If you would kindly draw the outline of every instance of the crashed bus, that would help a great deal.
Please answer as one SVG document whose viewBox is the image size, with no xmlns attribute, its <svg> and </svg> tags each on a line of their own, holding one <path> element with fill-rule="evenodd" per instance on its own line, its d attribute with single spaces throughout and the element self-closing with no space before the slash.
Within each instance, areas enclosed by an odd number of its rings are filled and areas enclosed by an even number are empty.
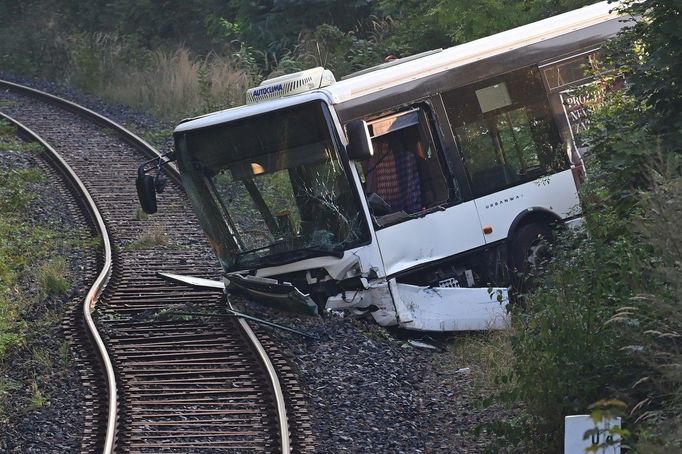
<svg viewBox="0 0 682 454">
<path fill-rule="evenodd" d="M 601 45 L 625 25 L 604 2 L 448 49 L 396 60 L 337 81 L 329 70 L 317 68 L 269 80 L 247 92 L 247 105 L 184 121 L 174 130 L 175 150 L 169 158 L 176 160 L 184 189 L 223 268 L 225 289 L 238 289 L 263 302 L 310 313 L 326 310 L 368 311 L 380 325 L 427 331 L 475 330 L 504 327 L 509 285 L 516 273 L 526 271 L 536 259 L 543 242 L 552 238 L 553 226 L 580 223 L 579 186 L 583 176 L 582 147 L 575 134 L 589 123 L 589 104 L 576 90 L 593 82 L 592 70 Z M 163 158 L 141 165 L 137 188 L 146 211 L 156 210 L 153 169 L 160 169 Z"/>
</svg>

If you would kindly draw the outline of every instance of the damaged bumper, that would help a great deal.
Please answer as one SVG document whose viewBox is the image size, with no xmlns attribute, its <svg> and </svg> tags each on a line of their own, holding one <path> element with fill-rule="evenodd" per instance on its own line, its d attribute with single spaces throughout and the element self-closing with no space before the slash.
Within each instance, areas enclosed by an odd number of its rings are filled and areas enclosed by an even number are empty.
<svg viewBox="0 0 682 454">
<path fill-rule="evenodd" d="M 358 310 L 370 312 L 377 323 L 383 326 L 396 326 L 407 329 L 421 331 L 461 331 L 503 329 L 509 325 L 506 307 L 509 300 L 507 288 L 433 288 L 397 283 L 395 279 L 369 282 L 365 290 L 347 291 L 327 299 L 325 307 L 330 310 Z M 309 295 L 304 294 L 290 284 L 272 279 L 234 274 L 227 275 L 224 282 L 215 281 L 167 273 L 158 273 L 160 277 L 170 281 L 201 288 L 237 288 L 248 293 L 257 300 L 284 310 L 314 315 L 318 313 L 318 307 Z"/>
<path fill-rule="evenodd" d="M 318 315 L 318 307 L 309 295 L 304 294 L 291 284 L 287 283 L 282 283 L 274 279 L 232 273 L 225 276 L 224 280 L 226 289 L 237 288 L 249 294 L 256 300 L 275 307 L 293 312 L 315 315 Z"/>
<path fill-rule="evenodd" d="M 460 331 L 502 329 L 508 327 L 507 306 L 509 299 L 507 288 L 433 288 L 397 283 L 394 278 L 386 282 L 380 282 L 370 285 L 367 290 L 346 292 L 327 299 L 326 309 L 357 309 L 370 311 L 375 320 L 382 326 L 396 326 L 407 329 L 422 331 Z"/>
</svg>

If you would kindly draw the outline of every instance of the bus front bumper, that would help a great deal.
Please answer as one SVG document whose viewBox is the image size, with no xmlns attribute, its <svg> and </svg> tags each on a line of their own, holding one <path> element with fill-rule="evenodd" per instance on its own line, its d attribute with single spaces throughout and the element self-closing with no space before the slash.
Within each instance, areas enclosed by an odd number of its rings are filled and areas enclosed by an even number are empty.
<svg viewBox="0 0 682 454">
<path fill-rule="evenodd" d="M 407 329 L 421 331 L 469 331 L 506 329 L 509 325 L 507 307 L 509 297 L 507 288 L 460 288 L 426 287 L 397 283 L 395 279 L 372 282 L 367 290 L 345 292 L 329 298 L 326 303 L 326 308 L 331 310 L 354 309 L 370 311 L 375 320 L 382 326 L 396 326 Z"/>
</svg>

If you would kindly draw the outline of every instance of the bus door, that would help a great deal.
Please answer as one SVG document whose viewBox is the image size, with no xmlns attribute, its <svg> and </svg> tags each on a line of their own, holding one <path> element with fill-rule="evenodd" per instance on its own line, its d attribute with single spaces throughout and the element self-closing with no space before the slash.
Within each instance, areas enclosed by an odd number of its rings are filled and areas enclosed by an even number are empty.
<svg viewBox="0 0 682 454">
<path fill-rule="evenodd" d="M 483 245 L 484 240 L 473 201 L 461 203 L 462 198 L 459 186 L 451 174 L 438 136 L 434 127 L 432 109 L 428 103 L 419 103 L 382 117 L 369 119 L 368 126 L 374 149 L 373 157 L 358 164 L 364 191 L 376 231 L 377 240 L 384 264 L 386 276 L 390 276 L 410 268 L 447 257 Z"/>
</svg>

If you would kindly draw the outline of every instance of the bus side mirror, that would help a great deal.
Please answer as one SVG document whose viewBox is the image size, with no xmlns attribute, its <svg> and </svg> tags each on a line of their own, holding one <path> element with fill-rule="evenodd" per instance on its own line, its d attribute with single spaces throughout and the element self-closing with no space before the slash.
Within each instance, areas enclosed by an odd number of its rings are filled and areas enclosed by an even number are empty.
<svg viewBox="0 0 682 454">
<path fill-rule="evenodd" d="M 151 159 L 141 164 L 138 168 L 136 182 L 136 186 L 139 202 L 144 212 L 148 214 L 152 214 L 157 212 L 157 203 L 156 196 L 157 192 L 162 193 L 166 185 L 167 181 L 163 174 L 163 167 L 176 159 L 175 153 L 171 151 Z M 156 171 L 156 176 L 148 175 L 147 172 Z"/>
<path fill-rule="evenodd" d="M 366 121 L 358 119 L 349 122 L 346 126 L 348 141 L 348 155 L 350 160 L 366 160 L 373 156 L 374 152 Z"/>
<path fill-rule="evenodd" d="M 155 180 L 153 176 L 145 174 L 143 166 L 138 169 L 138 174 L 136 180 L 136 186 L 140 204 L 144 212 L 148 214 L 152 214 L 157 212 L 156 189 Z"/>
</svg>

